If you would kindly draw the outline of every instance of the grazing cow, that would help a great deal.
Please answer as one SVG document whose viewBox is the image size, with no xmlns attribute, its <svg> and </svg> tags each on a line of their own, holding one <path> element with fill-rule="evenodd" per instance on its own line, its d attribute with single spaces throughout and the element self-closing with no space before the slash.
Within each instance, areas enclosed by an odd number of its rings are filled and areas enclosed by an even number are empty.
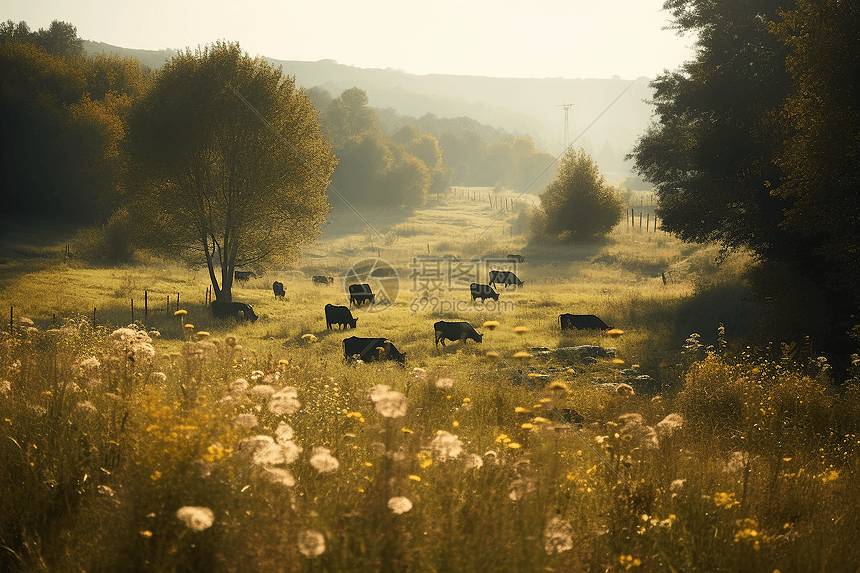
<svg viewBox="0 0 860 573">
<path fill-rule="evenodd" d="M 253 309 L 252 305 L 246 303 L 236 302 L 220 302 L 216 300 L 211 303 L 211 309 L 214 318 L 219 319 L 233 318 L 237 321 L 249 321 L 254 323 L 258 318 Z"/>
<path fill-rule="evenodd" d="M 391 341 L 385 338 L 361 338 L 352 336 L 343 340 L 343 347 L 345 360 L 358 356 L 362 361 L 367 362 L 375 360 L 394 360 L 404 366 L 406 354 L 399 352 Z"/>
<path fill-rule="evenodd" d="M 284 287 L 282 283 L 278 281 L 273 282 L 273 290 L 275 298 L 285 298 L 285 292 Z"/>
<path fill-rule="evenodd" d="M 493 288 L 488 285 L 476 283 L 470 283 L 470 291 L 473 302 L 478 298 L 481 298 L 483 303 L 487 298 L 491 298 L 495 301 L 498 301 L 499 295 Z"/>
<path fill-rule="evenodd" d="M 247 282 L 250 278 L 256 278 L 256 274 L 252 271 L 239 271 L 234 271 L 234 276 L 235 280 Z"/>
<path fill-rule="evenodd" d="M 459 341 L 465 345 L 466 339 L 471 339 L 478 343 L 482 343 L 482 334 L 477 333 L 473 327 L 468 322 L 462 321 L 455 322 L 439 321 L 434 324 L 436 346 L 441 341 L 444 348 L 446 340 Z"/>
<path fill-rule="evenodd" d="M 525 259 L 524 255 L 518 254 L 508 254 L 506 258 L 510 260 L 514 261 L 518 263 L 524 263 Z"/>
<path fill-rule="evenodd" d="M 326 285 L 333 284 L 334 277 L 329 277 L 317 275 L 313 275 L 312 278 L 312 283 L 314 286 L 321 285 Z"/>
<path fill-rule="evenodd" d="M 372 305 L 375 301 L 375 295 L 368 284 L 353 284 L 348 287 L 350 298 L 349 297 L 350 304 L 355 304 L 357 307 L 366 302 Z"/>
<path fill-rule="evenodd" d="M 611 328 L 595 315 L 578 315 L 566 313 L 559 315 L 559 319 L 561 330 L 582 329 L 606 330 Z"/>
<path fill-rule="evenodd" d="M 342 306 L 336 306 L 328 303 L 325 307 L 325 316 L 327 325 L 327 329 L 332 329 L 332 324 L 337 324 L 341 329 L 346 328 L 356 328 L 357 318 L 353 318 L 348 307 Z"/>
<path fill-rule="evenodd" d="M 522 287 L 524 283 L 520 280 L 517 277 L 513 272 L 505 271 L 491 270 L 489 273 L 489 284 L 493 286 L 497 284 L 504 284 L 505 288 L 509 285 L 514 285 L 518 287 Z"/>
</svg>

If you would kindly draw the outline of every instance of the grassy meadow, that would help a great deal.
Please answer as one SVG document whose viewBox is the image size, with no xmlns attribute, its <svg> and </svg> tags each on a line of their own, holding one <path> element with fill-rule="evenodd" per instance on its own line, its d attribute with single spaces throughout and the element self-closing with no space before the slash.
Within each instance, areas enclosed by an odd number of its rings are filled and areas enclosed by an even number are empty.
<svg viewBox="0 0 860 573">
<path fill-rule="evenodd" d="M 665 234 L 621 225 L 603 241 L 572 247 L 528 245 L 522 198 L 507 212 L 489 201 L 517 197 L 482 189 L 456 193 L 412 214 L 335 212 L 320 239 L 289 269 L 254 269 L 258 276 L 234 287 L 233 300 L 252 303 L 260 319 L 254 323 L 216 322 L 205 307 L 207 271 L 143 256 L 132 266 L 94 269 L 76 257 L 72 230 L 48 236 L 27 225 L 9 229 L 0 246 L 0 306 L 7 314 L 0 338 L 0 571 L 599 571 L 856 571 L 860 556 L 854 540 L 860 532 L 858 461 L 860 394 L 855 384 L 834 385 L 812 349 L 774 333 L 759 333 L 743 272 L 753 263 L 739 252 L 716 264 L 717 248 L 684 244 Z M 323 308 L 327 303 L 346 305 L 344 273 L 374 256 L 396 269 L 399 281 L 384 277 L 396 298 L 388 309 L 353 309 L 357 330 L 326 330 Z M 449 267 L 478 278 L 486 269 L 470 260 L 524 254 L 514 269 L 525 286 L 500 288 L 499 304 L 471 303 L 467 281 L 444 282 Z M 391 362 L 345 363 L 340 343 L 351 335 L 389 338 L 406 357 L 405 368 Z M 434 321 L 467 320 L 483 334 L 483 342 L 434 346 Z M 558 314 L 595 314 L 624 333 L 560 332 Z M 312 286 L 310 275 L 335 276 L 331 286 Z M 271 289 L 273 280 L 284 282 L 286 297 L 276 300 Z M 428 288 L 428 274 L 443 281 L 443 289 Z"/>
</svg>

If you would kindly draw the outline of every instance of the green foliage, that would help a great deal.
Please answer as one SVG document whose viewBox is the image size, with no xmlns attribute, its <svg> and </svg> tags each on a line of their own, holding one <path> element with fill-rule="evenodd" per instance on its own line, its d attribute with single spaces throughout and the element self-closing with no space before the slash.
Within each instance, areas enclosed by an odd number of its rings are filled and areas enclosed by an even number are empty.
<svg viewBox="0 0 860 573">
<path fill-rule="evenodd" d="M 3 70 L 4 86 L 0 96 L 0 121 L 3 127 L 2 163 L 4 215 L 62 216 L 63 220 L 103 221 L 119 203 L 120 175 L 126 164 L 120 144 L 125 135 L 124 118 L 131 99 L 143 90 L 144 80 L 140 67 L 135 61 L 103 57 L 92 60 L 49 52 L 33 41 L 22 41 L 16 31 L 12 40 L 0 43 L 0 66 Z"/>
<path fill-rule="evenodd" d="M 538 222 L 542 227 L 542 232 L 545 236 L 564 242 L 571 242 L 608 234 L 621 220 L 624 204 L 615 189 L 608 185 L 591 157 L 581 148 L 580 151 L 568 150 L 562 159 L 556 179 L 548 186 L 541 196 L 541 216 Z"/>
<path fill-rule="evenodd" d="M 233 271 L 238 266 L 261 261 L 286 261 L 296 254 L 298 247 L 312 240 L 318 234 L 328 208 L 325 191 L 336 160 L 322 134 L 316 113 L 306 94 L 295 87 L 293 78 L 285 77 L 261 58 L 251 59 L 237 44 L 220 43 L 180 54 L 166 63 L 145 95 L 137 101 L 130 119 L 129 143 L 139 163 L 129 185 L 136 192 L 132 211 L 137 214 L 142 236 L 148 230 L 147 246 L 207 262 L 216 300 L 232 300 Z"/>
</svg>

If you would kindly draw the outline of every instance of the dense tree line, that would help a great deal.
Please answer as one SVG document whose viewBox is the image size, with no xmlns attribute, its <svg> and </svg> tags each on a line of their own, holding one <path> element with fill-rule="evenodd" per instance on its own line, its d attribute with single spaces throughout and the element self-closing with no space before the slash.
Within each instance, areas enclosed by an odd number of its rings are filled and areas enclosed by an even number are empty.
<svg viewBox="0 0 860 573">
<path fill-rule="evenodd" d="M 10 21 L 0 25 L 0 120 L 2 138 L 0 145 L 0 204 L 5 215 L 62 215 L 65 219 L 91 222 L 104 219 L 120 202 L 123 164 L 120 147 L 125 131 L 124 119 L 132 102 L 142 91 L 147 73 L 134 58 L 123 59 L 105 55 L 85 59 L 81 53 L 81 43 L 73 26 L 55 21 L 48 30 L 30 31 L 25 22 L 15 25 Z"/>
<path fill-rule="evenodd" d="M 845 334 L 857 321 L 860 302 L 860 238 L 858 181 L 860 141 L 860 58 L 860 38 L 857 34 L 860 12 L 856 3 L 836 0 L 667 0 L 663 6 L 672 13 L 678 31 L 698 33 L 696 58 L 675 71 L 664 73 L 653 82 L 657 120 L 639 141 L 632 154 L 637 171 L 656 186 L 662 227 L 689 241 L 716 241 L 728 247 L 751 248 L 762 261 L 763 276 L 789 277 L 779 282 L 794 286 L 811 285 L 805 296 L 827 304 L 822 316 L 813 316 L 803 308 L 790 309 L 802 318 L 800 327 L 834 352 L 845 355 L 857 346 Z M 759 282 L 764 295 L 772 297 L 777 286 L 774 280 Z M 777 336 L 794 336 L 799 333 L 773 333 Z"/>
</svg>

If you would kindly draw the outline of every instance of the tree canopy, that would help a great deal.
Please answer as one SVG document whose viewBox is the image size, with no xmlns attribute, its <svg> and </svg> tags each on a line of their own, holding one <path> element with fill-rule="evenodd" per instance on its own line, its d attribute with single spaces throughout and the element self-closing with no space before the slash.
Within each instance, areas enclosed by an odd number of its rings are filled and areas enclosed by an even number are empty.
<svg viewBox="0 0 860 573">
<path fill-rule="evenodd" d="M 858 9 L 855 2 L 828 0 L 667 0 L 663 6 L 672 13 L 676 30 L 697 33 L 696 58 L 652 81 L 657 119 L 633 149 L 636 170 L 655 186 L 663 229 L 694 242 L 714 241 L 729 247 L 750 247 L 766 268 L 779 269 L 813 284 L 828 306 L 824 317 L 808 317 L 804 324 L 821 323 L 815 330 L 821 344 L 840 354 L 850 353 L 851 344 L 846 335 L 860 306 L 860 225 L 858 221 L 858 168 L 860 65 L 858 58 Z"/>
<path fill-rule="evenodd" d="M 143 183 L 134 190 L 138 198 L 133 210 L 146 216 L 136 226 L 139 231 L 149 231 L 149 245 L 206 261 L 217 301 L 231 301 L 234 270 L 243 265 L 267 261 L 284 262 L 296 253 L 297 247 L 314 240 L 329 208 L 325 192 L 337 161 L 322 133 L 315 109 L 304 92 L 296 88 L 294 79 L 271 67 L 263 58 L 249 58 L 236 43 L 219 43 L 176 55 L 158 72 L 151 88 L 138 100 L 130 119 L 129 146 L 139 161 L 134 177 Z"/>
<path fill-rule="evenodd" d="M 624 202 L 614 188 L 607 184 L 596 163 L 583 149 L 578 150 L 570 149 L 562 157 L 556 178 L 541 195 L 541 216 L 539 220 L 543 227 L 541 232 L 562 242 L 576 241 L 608 234 L 623 218 Z"/>
</svg>

